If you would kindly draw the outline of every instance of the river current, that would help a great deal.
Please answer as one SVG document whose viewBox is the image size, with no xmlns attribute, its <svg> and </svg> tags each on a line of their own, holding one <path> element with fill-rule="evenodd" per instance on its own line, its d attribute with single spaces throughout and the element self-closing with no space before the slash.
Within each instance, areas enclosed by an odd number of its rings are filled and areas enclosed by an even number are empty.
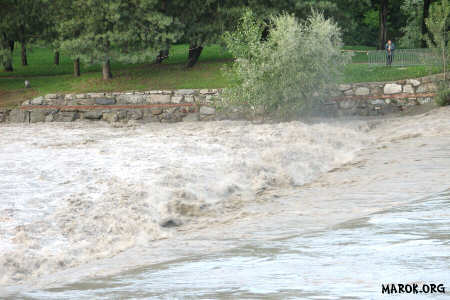
<svg viewBox="0 0 450 300">
<path fill-rule="evenodd" d="M 0 124 L 0 297 L 15 299 L 231 299 L 382 299 L 381 285 L 388 283 L 443 283 L 447 293 L 432 295 L 436 298 L 448 297 L 450 281 L 450 109 L 442 108 L 419 116 L 373 120 L 326 121 L 307 124 L 300 122 L 258 125 L 245 122 L 222 122 L 109 126 L 102 123 L 39 124 L 35 125 Z M 411 295 L 400 295 L 395 298 L 411 299 Z"/>
</svg>

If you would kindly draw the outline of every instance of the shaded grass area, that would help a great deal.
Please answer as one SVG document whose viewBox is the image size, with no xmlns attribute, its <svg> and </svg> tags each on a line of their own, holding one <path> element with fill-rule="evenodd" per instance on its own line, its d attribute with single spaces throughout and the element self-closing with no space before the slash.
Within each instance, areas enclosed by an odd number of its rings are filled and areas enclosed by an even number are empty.
<svg viewBox="0 0 450 300">
<path fill-rule="evenodd" d="M 344 46 L 343 49 L 351 55 L 353 64 L 354 63 L 368 63 L 368 56 L 366 52 L 356 52 L 359 51 L 365 51 L 376 50 L 376 47 L 362 46 Z M 348 52 L 350 51 L 356 51 L 354 52 Z"/>
<path fill-rule="evenodd" d="M 99 73 L 86 73 L 79 77 L 74 77 L 70 75 L 48 76 L 30 77 L 32 89 L 24 89 L 24 78 L 0 78 L 0 106 L 9 105 L 11 101 L 5 104 L 7 98 L 11 98 L 16 93 L 18 103 L 33 96 L 42 95 L 50 93 L 71 93 L 121 91 L 140 90 L 164 90 L 190 88 L 219 88 L 227 86 L 229 84 L 220 71 L 221 67 L 228 61 L 211 61 L 198 64 L 194 69 L 186 70 L 183 65 L 177 64 L 153 65 L 143 65 L 130 69 L 115 70 L 113 79 L 108 81 L 103 81 Z"/>
<path fill-rule="evenodd" d="M 62 53 L 59 66 L 53 65 L 53 53 L 48 49 L 36 47 L 29 52 L 28 60 L 30 65 L 25 67 L 20 65 L 20 51 L 16 50 L 14 56 L 14 62 L 15 72 L 9 73 L 0 70 L 0 106 L 13 106 L 33 97 L 49 93 L 71 93 L 138 90 L 154 90 L 192 88 L 219 88 L 228 86 L 229 82 L 222 74 L 221 68 L 232 61 L 231 55 L 218 46 L 213 45 L 205 48 L 198 64 L 192 70 L 184 67 L 188 53 L 188 45 L 176 45 L 171 48 L 170 57 L 162 64 L 156 65 L 151 62 L 140 64 L 126 64 L 112 63 L 113 79 L 106 82 L 101 79 L 101 65 L 82 65 L 82 77 L 72 77 L 73 66 L 71 59 Z M 345 67 L 343 83 L 378 81 L 386 81 L 418 77 L 439 72 L 439 68 L 431 69 L 423 66 L 407 67 L 396 67 L 372 66 L 354 63 Z M 373 48 L 361 46 L 345 46 L 346 50 L 370 50 Z M 31 82 L 32 89 L 23 89 L 25 78 Z M 353 61 L 363 60 L 355 55 Z"/>
<path fill-rule="evenodd" d="M 19 77 L 23 78 L 28 77 L 45 76 L 64 75 L 73 74 L 73 60 L 62 52 L 60 55 L 60 65 L 54 65 L 54 54 L 50 49 L 35 47 L 28 49 L 28 66 L 22 66 L 21 62 L 20 45 L 16 43 L 13 59 L 14 72 L 6 72 L 0 67 L 0 78 L 11 77 Z M 222 61 L 226 59 L 232 59 L 231 55 L 218 45 L 212 45 L 205 48 L 199 60 L 200 62 L 205 61 Z M 186 62 L 189 48 L 188 45 L 175 45 L 171 47 L 169 58 L 164 61 L 162 65 L 173 64 L 182 64 Z M 127 64 L 113 61 L 111 65 L 113 72 L 119 70 L 135 69 L 137 67 L 141 67 L 153 63 L 153 61 L 149 61 L 142 64 Z M 86 73 L 95 72 L 101 72 L 102 69 L 100 64 L 94 64 L 90 65 L 81 63 L 81 71 L 82 75 Z"/>
<path fill-rule="evenodd" d="M 195 68 L 189 70 L 185 69 L 183 65 L 176 64 L 158 65 L 143 65 L 130 69 L 124 69 L 113 71 L 113 79 L 108 81 L 103 81 L 100 73 L 95 72 L 83 74 L 81 77 L 74 77 L 70 75 L 46 76 L 7 78 L 0 79 L 0 90 L 14 90 L 23 88 L 25 78 L 29 79 L 33 88 L 41 94 L 53 92 L 77 92 L 102 91 L 156 89 L 195 88 L 201 88 L 205 87 L 215 88 L 227 86 L 227 82 L 221 74 L 220 69 L 227 61 L 200 62 Z"/>
<path fill-rule="evenodd" d="M 101 65 L 81 65 L 82 77 L 72 77 L 73 61 L 62 52 L 60 58 L 60 65 L 56 66 L 53 62 L 54 57 L 52 52 L 48 49 L 35 47 L 29 51 L 28 56 L 29 66 L 21 66 L 20 61 L 20 51 L 16 48 L 14 55 L 14 72 L 9 72 L 0 71 L 0 106 L 14 106 L 32 97 L 49 93 L 75 93 L 105 91 L 150 90 L 194 88 L 219 88 L 227 86 L 228 82 L 224 77 L 220 70 L 224 65 L 231 62 L 231 55 L 223 50 L 219 45 L 213 45 L 205 48 L 197 65 L 192 69 L 186 69 L 184 65 L 187 59 L 189 49 L 188 45 L 176 45 L 171 48 L 169 58 L 159 65 L 150 62 L 138 64 L 130 64 L 112 63 L 113 79 L 106 82 L 101 79 Z M 32 89 L 24 89 L 24 80 L 30 80 Z"/>
</svg>

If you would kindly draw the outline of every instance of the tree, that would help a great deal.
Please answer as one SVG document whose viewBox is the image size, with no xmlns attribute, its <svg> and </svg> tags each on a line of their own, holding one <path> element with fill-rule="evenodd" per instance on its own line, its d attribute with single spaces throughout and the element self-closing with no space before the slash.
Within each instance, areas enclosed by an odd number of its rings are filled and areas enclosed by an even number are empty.
<svg viewBox="0 0 450 300">
<path fill-rule="evenodd" d="M 65 51 L 71 58 L 73 62 L 73 73 L 74 77 L 81 77 L 80 56 L 83 51 L 86 51 L 86 48 L 79 48 L 71 46 L 63 45 L 63 41 L 69 41 L 79 39 L 84 27 L 83 22 L 72 22 L 72 20 L 77 18 L 78 11 L 74 8 L 72 0 L 61 0 L 58 2 L 52 2 L 52 11 L 56 12 L 57 17 L 55 23 L 56 34 L 57 39 L 52 42 L 53 45 L 58 45 L 56 49 Z"/>
<path fill-rule="evenodd" d="M 348 41 L 354 43 L 369 43 L 374 40 L 372 29 L 365 30 L 368 26 L 364 26 L 362 15 L 370 8 L 371 0 L 361 0 L 356 2 L 352 0 L 232 0 L 210 0 L 202 1 L 196 0 L 190 1 L 174 0 L 170 1 L 162 0 L 167 12 L 171 12 L 173 17 L 179 19 L 184 27 L 182 41 L 190 44 L 187 67 L 193 67 L 200 56 L 205 45 L 219 42 L 219 36 L 225 31 L 233 28 L 242 14 L 247 8 L 251 8 L 255 15 L 266 23 L 266 29 L 269 28 L 270 16 L 284 12 L 294 14 L 301 20 L 306 20 L 313 10 L 322 11 L 326 17 L 331 17 L 344 27 L 344 38 Z M 161 62 L 168 54 L 167 49 L 158 55 L 157 62 Z M 267 35 L 268 31 L 264 30 L 263 36 Z M 364 30 L 363 40 L 361 34 Z"/>
<path fill-rule="evenodd" d="M 67 0 L 60 0 L 58 1 L 43 1 L 45 6 L 45 10 L 47 15 L 52 17 L 50 18 L 46 18 L 44 24 L 43 29 L 40 36 L 39 41 L 45 44 L 45 47 L 50 48 L 54 53 L 54 64 L 59 66 L 60 60 L 60 50 L 61 38 L 57 29 L 58 24 L 64 20 L 70 12 L 70 7 Z"/>
<path fill-rule="evenodd" d="M 346 63 L 347 57 L 340 52 L 342 44 L 340 31 L 337 25 L 330 20 L 325 19 L 323 15 L 315 12 L 304 22 L 300 23 L 294 16 L 285 14 L 270 18 L 270 28 L 267 40 L 261 40 L 261 35 L 266 25 L 263 21 L 255 17 L 251 12 L 247 12 L 241 19 L 240 24 L 235 32 L 228 32 L 223 36 L 229 50 L 235 58 L 233 65 L 226 73 L 232 82 L 231 87 L 224 90 L 223 97 L 223 102 L 218 102 L 218 106 L 238 106 L 254 115 L 261 113 L 263 118 L 268 115 L 285 119 L 294 117 L 299 113 L 303 112 L 312 104 L 327 98 L 337 86 L 336 82 L 341 73 L 341 67 Z"/>
<path fill-rule="evenodd" d="M 22 65 L 26 66 L 28 65 L 27 54 L 27 45 L 38 38 L 40 33 L 43 29 L 45 17 L 47 17 L 45 7 L 46 0 L 2 0 L 2 9 L 0 12 L 0 36 L 0 50 L 3 64 L 6 71 L 13 71 L 12 62 L 12 52 L 14 48 L 14 42 L 20 42 L 21 48 L 21 59 Z"/>
<path fill-rule="evenodd" d="M 380 1 L 379 12 L 379 28 L 378 45 L 378 49 L 384 49 L 385 44 L 387 40 L 387 22 L 388 8 L 389 0 L 382 0 Z"/>
<path fill-rule="evenodd" d="M 47 17 L 46 4 L 45 6 L 46 1 L 40 0 L 15 0 L 14 12 L 15 30 L 15 38 L 21 45 L 21 61 L 23 66 L 28 66 L 27 55 L 27 45 L 32 41 L 37 39 L 45 26 L 45 20 Z"/>
<path fill-rule="evenodd" d="M 343 39 L 344 43 L 350 45 L 365 45 L 376 46 L 377 44 L 375 37 L 377 36 L 378 28 L 378 10 L 372 4 L 370 0 L 362 0 L 358 1 L 348 0 L 337 0 L 337 8 L 325 16 L 333 17 L 333 18 L 342 29 Z"/>
<path fill-rule="evenodd" d="M 166 7 L 168 12 L 173 12 L 172 16 L 180 21 L 183 27 L 183 34 L 180 40 L 189 44 L 189 52 L 186 67 L 191 68 L 196 64 L 201 55 L 203 49 L 206 45 L 220 42 L 220 38 L 223 33 L 235 26 L 236 23 L 244 11 L 249 7 L 254 11 L 257 16 L 268 22 L 271 15 L 289 10 L 293 11 L 294 2 L 302 2 L 298 0 L 263 0 L 195 0 L 189 1 L 179 0 L 168 1 Z M 318 2 L 330 2 L 327 0 L 321 0 Z M 307 1 L 314 2 L 312 0 Z"/>
<path fill-rule="evenodd" d="M 218 43 L 224 28 L 224 12 L 223 7 L 230 6 L 231 1 L 215 0 L 194 0 L 190 1 L 178 0 L 167 1 L 165 7 L 167 12 L 180 23 L 180 27 L 182 34 L 179 40 L 189 44 L 189 52 L 186 67 L 191 68 L 196 64 L 201 55 L 204 46 L 209 44 Z"/>
<path fill-rule="evenodd" d="M 99 0 L 75 0 L 71 2 L 72 17 L 62 22 L 59 29 L 64 37 L 60 47 L 69 53 L 74 58 L 79 58 L 86 63 L 102 63 L 103 80 L 112 79 L 111 60 L 133 63 L 147 61 L 155 56 L 163 46 L 175 41 L 179 37 L 178 33 L 170 30 L 174 22 L 173 18 L 160 13 L 157 8 L 157 0 L 134 0 L 130 1 L 120 0 L 113 0 L 106 2 Z"/>
<path fill-rule="evenodd" d="M 449 55 L 449 33 L 448 29 L 450 13 L 450 5 L 448 0 L 442 0 L 441 3 L 436 3 L 432 4 L 430 8 L 429 17 L 425 21 L 429 35 L 425 35 L 424 38 L 426 39 L 427 43 L 430 48 L 436 49 L 439 59 L 443 67 L 444 75 L 444 79 L 447 80 L 447 76 L 446 74 Z"/>
<path fill-rule="evenodd" d="M 8 35 L 4 32 L 0 34 L 0 61 L 2 64 L 6 72 L 11 72 L 13 71 L 13 67 L 12 58 L 14 47 L 14 41 L 8 39 Z"/>
<path fill-rule="evenodd" d="M 169 57 L 170 43 L 163 48 L 163 49 L 159 51 L 158 55 L 156 58 L 155 62 L 156 64 L 160 64 L 166 59 Z M 164 14 L 167 14 L 168 10 L 168 0 L 161 0 L 160 3 L 160 12 Z"/>
<path fill-rule="evenodd" d="M 401 6 L 402 11 L 406 17 L 406 24 L 401 28 L 402 36 L 399 42 L 399 46 L 406 48 L 418 48 L 422 46 L 422 27 L 423 19 L 422 21 L 423 6 L 424 4 L 422 0 L 404 0 Z"/>
<path fill-rule="evenodd" d="M 77 18 L 77 11 L 73 9 L 73 4 L 72 0 L 60 0 L 58 1 L 49 1 L 47 11 L 55 17 L 49 19 L 44 33 L 42 39 L 54 52 L 54 64 L 57 65 L 59 64 L 60 55 L 63 45 L 62 46 L 63 41 L 68 41 L 78 39 L 83 29 L 83 24 L 80 22 L 72 22 L 73 19 Z M 81 49 L 71 47 L 65 50 L 67 50 L 66 54 L 70 56 L 73 61 L 73 75 L 78 78 L 81 74 L 80 65 L 80 60 L 79 56 Z"/>
<path fill-rule="evenodd" d="M 426 19 L 428 18 L 429 14 L 429 10 L 432 0 L 424 0 L 423 6 L 422 25 L 422 36 L 423 36 L 421 44 L 422 48 L 424 48 L 427 46 L 427 42 L 425 37 L 428 33 L 428 29 L 426 23 Z"/>
<path fill-rule="evenodd" d="M 343 40 L 346 44 L 355 45 L 370 45 L 377 46 L 377 35 L 379 27 L 379 0 L 361 0 L 357 1 L 351 0 L 282 0 L 278 1 L 272 0 L 250 0 L 246 1 L 239 1 L 243 6 L 251 8 L 257 16 L 267 20 L 267 16 L 284 12 L 287 13 L 293 13 L 300 20 L 306 20 L 311 14 L 312 10 L 321 11 L 326 18 L 332 18 L 341 27 Z M 401 27 L 405 17 L 398 13 L 399 9 L 400 1 L 389 1 L 388 4 L 390 13 L 386 18 L 386 24 L 392 24 L 392 26 L 385 25 L 385 28 L 391 30 L 390 34 L 397 37 L 400 33 L 395 30 Z M 376 23 L 367 25 L 368 15 L 372 16 L 376 12 Z"/>
<path fill-rule="evenodd" d="M 3 67 L 6 72 L 13 72 L 13 63 L 12 59 L 13 55 L 15 34 L 15 27 L 16 23 L 14 17 L 15 6 L 13 0 L 3 0 L 2 3 L 2 8 L 0 11 L 0 62 L 2 63 Z"/>
</svg>

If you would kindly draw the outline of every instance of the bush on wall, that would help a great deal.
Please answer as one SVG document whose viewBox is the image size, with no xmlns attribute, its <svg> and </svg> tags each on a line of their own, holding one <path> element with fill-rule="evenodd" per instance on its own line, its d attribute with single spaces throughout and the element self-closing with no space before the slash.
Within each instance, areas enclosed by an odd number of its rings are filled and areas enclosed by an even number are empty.
<svg viewBox="0 0 450 300">
<path fill-rule="evenodd" d="M 348 62 L 348 57 L 341 52 L 342 43 L 340 28 L 331 20 L 327 19 L 320 13 L 314 12 L 304 23 L 300 23 L 295 17 L 287 14 L 271 17 L 269 26 L 256 18 L 251 11 L 247 11 L 243 16 L 236 31 L 228 32 L 224 35 L 225 44 L 236 60 L 231 67 L 225 70 L 226 75 L 231 79 L 232 83 L 231 87 L 225 90 L 223 96 L 223 102 L 218 106 L 238 106 L 254 116 L 260 115 L 264 118 L 268 116 L 286 119 L 292 118 L 305 111 L 315 102 L 321 101 L 333 94 L 337 86 L 337 82 L 341 74 L 341 67 Z M 262 39 L 263 31 L 269 29 L 268 38 Z"/>
</svg>

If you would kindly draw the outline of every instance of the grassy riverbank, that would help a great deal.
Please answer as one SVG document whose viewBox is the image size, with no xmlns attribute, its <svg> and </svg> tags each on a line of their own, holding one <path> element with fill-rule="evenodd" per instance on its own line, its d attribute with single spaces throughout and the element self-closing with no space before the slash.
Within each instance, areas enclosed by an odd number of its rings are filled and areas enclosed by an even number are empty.
<svg viewBox="0 0 450 300">
<path fill-rule="evenodd" d="M 53 65 L 53 54 L 49 49 L 36 47 L 29 50 L 28 57 L 29 66 L 20 66 L 20 51 L 16 50 L 14 54 L 14 72 L 8 73 L 0 70 L 0 106 L 14 106 L 26 99 L 39 95 L 50 93 L 74 93 L 104 91 L 146 90 L 193 88 L 218 88 L 227 86 L 228 82 L 220 70 L 225 65 L 231 63 L 231 55 L 218 46 L 210 46 L 205 48 L 199 62 L 194 68 L 187 70 L 184 66 L 188 52 L 188 45 L 177 45 L 171 48 L 170 56 L 163 64 L 157 65 L 150 62 L 142 64 L 131 64 L 113 63 L 112 68 L 114 79 L 105 83 L 101 78 L 101 67 L 97 65 L 82 65 L 82 76 L 77 78 L 72 76 L 73 66 L 69 57 L 61 53 L 60 66 Z M 423 66 L 409 67 L 397 67 L 387 68 L 383 66 L 372 67 L 364 63 L 368 56 L 364 53 L 356 53 L 352 58 L 354 63 L 347 66 L 344 72 L 343 82 L 348 83 L 355 82 L 386 81 L 418 77 L 439 72 L 437 68 L 431 70 Z M 345 50 L 371 50 L 370 48 L 358 46 L 353 47 L 347 46 Z M 24 89 L 24 80 L 30 80 L 32 89 Z"/>
</svg>

